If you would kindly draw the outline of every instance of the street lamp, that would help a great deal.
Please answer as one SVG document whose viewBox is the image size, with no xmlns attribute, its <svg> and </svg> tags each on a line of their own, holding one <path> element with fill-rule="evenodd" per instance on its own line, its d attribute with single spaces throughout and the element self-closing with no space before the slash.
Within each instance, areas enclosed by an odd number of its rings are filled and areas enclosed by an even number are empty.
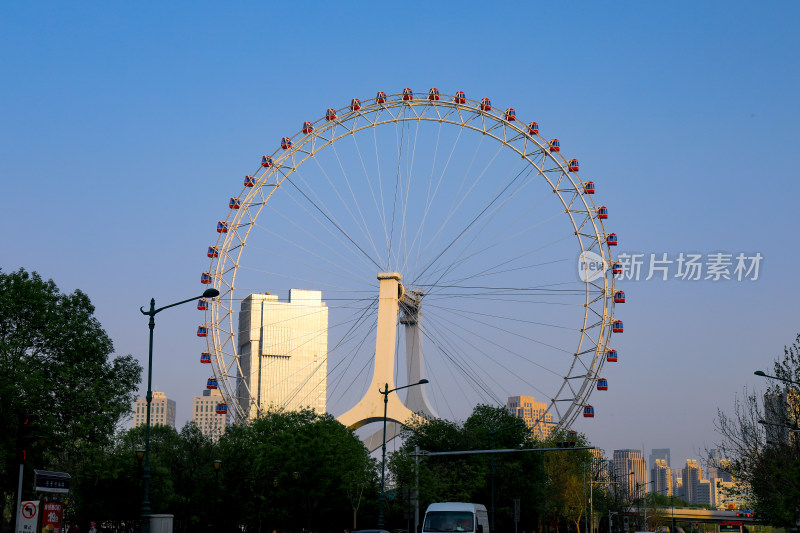
<svg viewBox="0 0 800 533">
<path fill-rule="evenodd" d="M 788 379 L 775 376 L 768 375 L 762 371 L 758 370 L 754 372 L 754 376 L 755 375 L 768 378 L 786 382 L 789 383 L 800 386 L 800 382 L 795 381 Z"/>
<path fill-rule="evenodd" d="M 390 390 L 387 383 L 384 390 L 379 389 L 380 394 L 382 394 L 384 398 L 383 434 L 382 445 L 381 481 L 381 486 L 379 508 L 378 529 L 382 529 L 384 524 L 384 511 L 385 489 L 385 470 L 386 448 L 386 429 L 387 419 L 388 395 L 393 392 L 410 387 L 429 383 L 428 379 L 422 379 L 416 383 L 394 388 Z"/>
<path fill-rule="evenodd" d="M 154 298 L 151 297 L 150 308 L 147 312 L 140 306 L 140 312 L 144 315 L 149 316 L 149 343 L 148 366 L 148 386 L 146 396 L 146 426 L 144 460 L 144 466 L 142 476 L 144 484 L 144 494 L 142 502 L 142 533 L 149 533 L 150 529 L 150 516 L 151 510 L 149 498 L 149 489 L 150 467 L 149 461 L 150 451 L 150 427 L 152 392 L 152 368 L 153 346 L 153 336 L 155 324 L 154 318 L 156 314 L 163 310 L 195 300 L 201 297 L 206 298 L 213 298 L 219 296 L 219 290 L 212 288 L 205 290 L 201 296 L 194 297 L 156 309 Z"/>
<path fill-rule="evenodd" d="M 494 454 L 492 453 L 490 459 L 491 463 L 491 520 L 490 531 L 496 531 L 495 526 L 495 508 L 494 485 Z M 494 450 L 494 442 L 495 434 L 503 431 L 512 429 L 526 425 L 522 422 L 520 422 L 515 424 L 501 428 L 489 430 L 489 433 L 491 438 L 490 443 L 490 449 Z"/>
<path fill-rule="evenodd" d="M 760 418 L 757 422 L 763 425 L 773 426 L 785 429 L 787 429 L 792 433 L 796 433 L 800 432 L 800 428 L 794 426 L 790 426 L 782 424 L 772 423 L 766 421 Z"/>
</svg>

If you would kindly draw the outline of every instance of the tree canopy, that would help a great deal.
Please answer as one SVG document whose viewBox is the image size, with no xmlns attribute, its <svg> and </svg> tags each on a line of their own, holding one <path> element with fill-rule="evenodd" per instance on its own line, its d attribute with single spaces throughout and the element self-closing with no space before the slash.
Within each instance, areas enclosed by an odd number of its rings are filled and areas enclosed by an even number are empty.
<svg viewBox="0 0 800 533">
<path fill-rule="evenodd" d="M 38 415 L 36 431 L 47 442 L 34 458 L 34 463 L 47 460 L 50 467 L 77 468 L 76 459 L 110 442 L 121 419 L 130 411 L 141 375 L 141 365 L 130 355 L 113 358 L 113 343 L 94 316 L 94 308 L 88 296 L 79 290 L 63 295 L 52 280 L 43 280 L 39 274 L 21 269 L 11 273 L 0 272 L 0 372 L 4 378 L 0 382 L 1 421 L 6 430 L 0 437 L 0 467 L 4 479 L 3 490 L 6 494 L 14 489 L 18 460 L 16 453 L 19 416 L 28 413 Z"/>
</svg>

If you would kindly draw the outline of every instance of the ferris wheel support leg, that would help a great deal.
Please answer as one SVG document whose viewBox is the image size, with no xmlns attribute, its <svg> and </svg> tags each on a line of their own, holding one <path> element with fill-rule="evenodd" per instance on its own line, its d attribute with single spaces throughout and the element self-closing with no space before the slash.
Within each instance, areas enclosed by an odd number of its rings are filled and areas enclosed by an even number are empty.
<svg viewBox="0 0 800 533">
<path fill-rule="evenodd" d="M 393 372 L 395 356 L 395 346 L 397 334 L 397 318 L 403 289 L 400 274 L 394 272 L 378 273 L 379 284 L 379 303 L 373 378 L 363 398 L 353 408 L 337 418 L 341 423 L 350 428 L 356 429 L 368 423 L 384 421 L 384 407 L 386 407 L 386 419 L 402 424 L 416 415 L 406 407 L 394 391 L 388 393 L 386 406 L 384 406 L 384 398 L 381 389 L 391 390 L 395 388 Z"/>
</svg>

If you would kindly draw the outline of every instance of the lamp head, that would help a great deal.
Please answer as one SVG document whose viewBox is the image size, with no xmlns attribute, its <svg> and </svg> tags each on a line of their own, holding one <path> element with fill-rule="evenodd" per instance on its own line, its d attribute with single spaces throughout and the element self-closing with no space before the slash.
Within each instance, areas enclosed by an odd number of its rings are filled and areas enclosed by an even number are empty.
<svg viewBox="0 0 800 533">
<path fill-rule="evenodd" d="M 422 379 L 417 383 L 420 384 L 425 384 L 429 383 L 429 380 L 422 378 L 424 379 Z"/>
<path fill-rule="evenodd" d="M 143 449 L 137 449 L 135 452 L 135 453 L 137 460 L 137 461 L 141 462 L 143 459 L 145 454 L 145 450 Z"/>
<path fill-rule="evenodd" d="M 213 461 L 213 466 L 215 471 L 219 471 L 221 467 L 222 461 L 218 459 Z"/>
<path fill-rule="evenodd" d="M 204 291 L 204 292 L 202 296 L 205 298 L 213 298 L 219 296 L 220 293 L 218 289 L 213 288 L 209 288 Z"/>
</svg>

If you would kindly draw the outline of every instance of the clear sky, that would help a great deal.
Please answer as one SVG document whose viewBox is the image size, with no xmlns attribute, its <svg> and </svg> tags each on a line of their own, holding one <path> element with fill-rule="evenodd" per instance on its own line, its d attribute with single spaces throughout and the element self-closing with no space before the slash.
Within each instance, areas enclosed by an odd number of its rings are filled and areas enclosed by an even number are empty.
<svg viewBox="0 0 800 533">
<path fill-rule="evenodd" d="M 597 183 L 612 214 L 609 227 L 620 236 L 619 253 L 728 253 L 762 254 L 758 281 L 621 281 L 629 300 L 617 314 L 625 320 L 625 334 L 615 341 L 621 361 L 606 372 L 611 390 L 591 396 L 598 415 L 575 426 L 608 453 L 620 448 L 671 448 L 674 467 L 718 441 L 712 425 L 718 408 L 729 410 L 744 386 L 761 387 L 752 370 L 767 369 L 800 329 L 796 306 L 797 224 L 798 113 L 800 37 L 795 26 L 800 8 L 795 2 L 596 2 L 491 4 L 468 2 L 261 3 L 153 2 L 108 5 L 83 2 L 6 2 L 0 9 L 0 204 L 5 230 L 0 238 L 0 266 L 5 272 L 23 267 L 54 279 L 64 292 L 79 288 L 89 294 L 119 354 L 132 353 L 146 364 L 147 325 L 138 307 L 173 302 L 200 292 L 199 274 L 209 264 L 204 253 L 230 196 L 241 189 L 241 177 L 285 134 L 329 107 L 407 87 L 484 95 L 548 126 Z M 157 315 L 154 387 L 177 401 L 179 425 L 190 418 L 191 397 L 201 392 L 209 371 L 198 363 L 197 311 L 190 306 Z"/>
</svg>

